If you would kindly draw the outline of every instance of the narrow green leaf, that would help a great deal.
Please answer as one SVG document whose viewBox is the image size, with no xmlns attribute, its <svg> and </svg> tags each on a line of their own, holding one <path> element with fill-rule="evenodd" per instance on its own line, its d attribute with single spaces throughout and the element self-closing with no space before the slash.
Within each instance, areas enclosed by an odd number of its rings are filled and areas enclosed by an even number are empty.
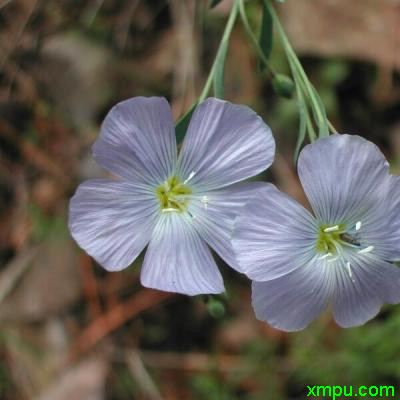
<svg viewBox="0 0 400 400">
<path fill-rule="evenodd" d="M 316 90 L 313 86 L 311 86 L 311 90 L 315 99 L 316 103 L 317 103 L 320 111 L 320 114 L 322 114 L 322 119 L 319 123 L 319 136 L 320 138 L 329 136 L 329 126 L 325 107 L 320 96 Z"/>
<path fill-rule="evenodd" d="M 265 59 L 269 59 L 272 50 L 273 38 L 273 22 L 272 17 L 268 8 L 263 1 L 263 11 L 261 25 L 260 33 L 258 43 L 261 50 L 264 55 Z M 266 64 L 260 60 L 259 65 L 260 70 L 262 71 L 266 68 Z"/>
<path fill-rule="evenodd" d="M 177 123 L 175 128 L 176 136 L 176 140 L 178 144 L 182 142 L 186 133 L 188 127 L 190 122 L 191 117 L 197 105 L 196 101 L 191 107 L 185 115 L 181 117 Z"/>
<path fill-rule="evenodd" d="M 214 71 L 213 84 L 213 88 L 214 96 L 218 98 L 223 98 L 224 94 L 224 71 L 226 58 L 229 42 L 229 40 L 224 40 L 226 41 L 221 42 L 221 46 L 215 60 Z"/>
<path fill-rule="evenodd" d="M 296 165 L 300 150 L 303 143 L 305 139 L 307 123 L 308 114 L 307 111 L 306 106 L 303 102 L 299 103 L 299 130 L 298 137 L 294 154 L 294 164 Z"/>
<path fill-rule="evenodd" d="M 222 0 L 209 0 L 209 8 L 213 8 L 217 6 Z"/>
</svg>

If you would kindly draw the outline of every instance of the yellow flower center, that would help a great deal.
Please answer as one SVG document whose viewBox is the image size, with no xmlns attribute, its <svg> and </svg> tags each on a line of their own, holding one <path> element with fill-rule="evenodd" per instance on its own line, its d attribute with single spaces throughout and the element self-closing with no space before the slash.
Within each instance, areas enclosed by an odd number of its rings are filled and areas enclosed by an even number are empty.
<svg viewBox="0 0 400 400">
<path fill-rule="evenodd" d="M 336 254 L 338 250 L 338 246 L 343 245 L 359 246 L 360 244 L 351 236 L 346 232 L 346 228 L 344 224 L 338 224 L 336 225 L 321 225 L 319 229 L 317 241 L 316 246 L 317 251 L 324 253 L 328 253 L 332 255 Z"/>
<path fill-rule="evenodd" d="M 192 192 L 190 188 L 182 182 L 175 175 L 167 180 L 161 185 L 156 189 L 156 194 L 159 199 L 162 212 L 181 212 L 186 211 L 189 203 L 189 197 Z"/>
</svg>

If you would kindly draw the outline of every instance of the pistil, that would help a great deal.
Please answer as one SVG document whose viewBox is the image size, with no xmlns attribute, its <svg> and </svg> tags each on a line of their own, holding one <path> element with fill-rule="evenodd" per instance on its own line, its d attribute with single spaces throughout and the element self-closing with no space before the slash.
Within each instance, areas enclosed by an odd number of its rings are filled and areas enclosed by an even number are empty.
<svg viewBox="0 0 400 400">
<path fill-rule="evenodd" d="M 164 213 L 171 212 L 181 212 L 186 211 L 189 203 L 189 197 L 192 192 L 190 188 L 185 184 L 190 178 L 194 176 L 194 172 L 193 175 L 183 182 L 181 182 L 179 178 L 175 176 L 171 177 L 156 189 L 156 194 L 160 202 L 161 211 Z"/>
</svg>

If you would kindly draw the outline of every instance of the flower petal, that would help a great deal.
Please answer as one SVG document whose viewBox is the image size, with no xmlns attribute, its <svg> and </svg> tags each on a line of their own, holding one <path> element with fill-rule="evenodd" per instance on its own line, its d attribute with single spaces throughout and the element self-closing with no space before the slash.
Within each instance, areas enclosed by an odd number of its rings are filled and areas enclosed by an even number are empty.
<svg viewBox="0 0 400 400">
<path fill-rule="evenodd" d="M 241 272 L 239 265 L 236 260 L 231 241 L 231 237 L 234 225 L 235 217 L 248 198 L 264 185 L 264 183 L 254 182 L 236 184 L 222 189 L 206 192 L 196 193 L 189 207 L 189 211 L 194 217 L 192 221 L 200 235 L 218 254 L 225 262 L 233 268 Z"/>
<path fill-rule="evenodd" d="M 381 219 L 379 225 L 380 229 L 385 231 L 385 241 L 390 248 L 390 255 L 385 258 L 391 261 L 400 261 L 400 176 L 391 176 L 390 187 L 385 205 L 382 207 L 385 213 L 385 220 Z M 388 225 L 382 226 L 387 220 Z"/>
<path fill-rule="evenodd" d="M 300 154 L 298 164 L 298 171 L 301 182 L 313 209 L 317 217 L 325 224 L 334 224 L 345 220 L 354 224 L 366 210 L 371 211 L 380 207 L 386 195 L 387 190 L 385 188 L 389 177 L 387 161 L 376 145 L 358 136 L 335 134 L 317 141 L 305 147 Z"/>
<path fill-rule="evenodd" d="M 206 244 L 199 236 L 184 214 L 169 213 L 162 215 L 155 229 L 146 253 L 141 273 L 141 281 L 144 286 L 161 290 L 191 295 L 224 292 L 224 287 L 222 277 Z"/>
<path fill-rule="evenodd" d="M 387 302 L 393 304 L 400 303 L 400 269 L 392 264 L 379 260 L 373 256 L 365 255 L 362 257 L 354 257 L 350 260 L 351 276 L 347 267 L 343 265 L 341 269 L 338 265 L 335 266 L 336 276 L 336 286 L 333 298 L 333 315 L 336 322 L 343 327 L 351 327 L 361 325 L 374 317 L 379 311 L 383 303 Z"/>
<path fill-rule="evenodd" d="M 69 219 L 69 228 L 73 237 L 80 246 L 106 269 L 110 271 L 115 271 L 123 269 L 130 265 L 148 243 L 159 214 L 159 206 L 154 195 L 129 183 L 124 182 L 98 179 L 87 181 L 80 185 L 70 202 Z"/>
<path fill-rule="evenodd" d="M 332 291 L 333 283 L 332 275 L 329 268 L 322 265 L 316 257 L 310 262 L 306 263 L 299 268 L 280 278 L 264 282 L 253 282 L 252 287 L 252 304 L 257 318 L 266 322 L 275 328 L 287 331 L 295 331 L 302 330 L 326 308 Z"/>
<path fill-rule="evenodd" d="M 175 168 L 176 158 L 176 144 L 174 124 L 170 108 L 168 102 L 163 98 L 152 97 L 148 98 L 142 97 L 136 97 L 116 104 L 107 115 L 102 125 L 100 138 L 93 144 L 93 156 L 101 166 L 120 177 L 139 182 L 159 184 L 169 177 Z"/>
<path fill-rule="evenodd" d="M 226 101 L 210 98 L 200 104 L 196 109 L 193 115 L 181 149 L 178 168 L 181 176 L 185 179 L 192 175 L 191 184 L 198 185 L 203 190 L 211 190 L 229 185 L 255 175 L 268 168 L 273 161 L 275 150 L 275 143 L 269 128 L 257 114 L 248 107 L 232 104 Z"/>
<path fill-rule="evenodd" d="M 236 220 L 232 238 L 233 247 L 235 251 L 237 260 L 243 272 L 253 280 L 264 281 L 275 279 L 287 274 L 303 265 L 313 257 L 317 231 L 314 220 L 310 213 L 295 201 L 271 184 L 264 184 L 262 188 L 242 207 Z"/>
</svg>

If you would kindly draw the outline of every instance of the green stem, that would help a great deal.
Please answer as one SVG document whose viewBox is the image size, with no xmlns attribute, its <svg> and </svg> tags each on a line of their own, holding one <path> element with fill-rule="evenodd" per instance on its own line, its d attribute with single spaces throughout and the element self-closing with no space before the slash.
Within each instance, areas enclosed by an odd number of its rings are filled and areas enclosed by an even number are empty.
<svg viewBox="0 0 400 400">
<path fill-rule="evenodd" d="M 307 76 L 289 41 L 280 21 L 275 9 L 271 4 L 269 0 L 263 0 L 265 5 L 268 9 L 275 25 L 281 38 L 292 73 L 297 85 L 300 85 L 302 89 L 311 103 L 311 109 L 314 115 L 315 121 L 320 130 L 320 137 L 328 135 L 330 128 L 333 132 L 337 132 L 326 116 L 325 109 L 314 88 Z"/>
<path fill-rule="evenodd" d="M 232 31 L 238 12 L 239 0 L 235 0 L 232 6 L 229 16 L 217 53 L 210 71 L 203 89 L 198 99 L 198 103 L 202 102 L 207 96 L 211 88 L 214 76 L 217 63 L 218 60 L 224 50 L 225 45 L 228 40 L 229 42 L 230 35 Z"/>
<path fill-rule="evenodd" d="M 272 69 L 269 64 L 269 61 L 261 49 L 259 45 L 256 37 L 250 26 L 250 24 L 245 11 L 244 2 L 243 0 L 239 0 L 239 10 L 243 25 L 252 42 L 253 45 L 258 54 L 258 55 L 267 68 L 269 73 L 272 78 L 275 74 L 275 73 Z"/>
<path fill-rule="evenodd" d="M 331 122 L 328 120 L 328 125 L 330 130 L 334 133 L 338 133 L 338 132 Z"/>
<path fill-rule="evenodd" d="M 269 0 L 264 0 L 265 4 L 268 8 L 273 19 L 274 23 L 277 28 L 280 35 L 287 54 L 292 61 L 296 69 L 299 73 L 305 85 L 305 88 L 312 102 L 314 107 L 318 110 L 318 119 L 321 120 L 322 118 L 318 105 L 314 97 L 310 87 L 309 88 L 310 83 L 292 47 L 282 26 L 279 18 L 273 6 L 271 5 Z"/>
</svg>

